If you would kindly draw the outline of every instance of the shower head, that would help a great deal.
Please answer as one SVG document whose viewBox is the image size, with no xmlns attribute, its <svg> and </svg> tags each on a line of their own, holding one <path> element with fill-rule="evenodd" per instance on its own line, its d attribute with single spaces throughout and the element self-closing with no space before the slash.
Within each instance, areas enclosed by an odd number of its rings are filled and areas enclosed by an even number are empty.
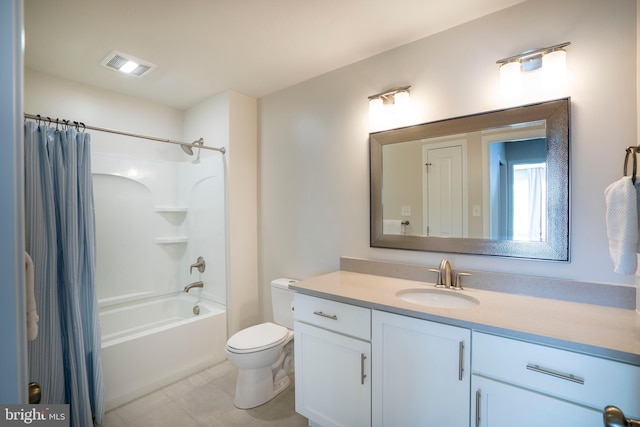
<svg viewBox="0 0 640 427">
<path fill-rule="evenodd" d="M 193 151 L 192 147 L 195 146 L 200 146 L 200 147 L 204 145 L 204 141 L 202 137 L 191 144 L 193 145 L 189 145 L 181 144 L 181 146 L 182 150 L 187 154 L 191 156 L 193 155 Z"/>
</svg>

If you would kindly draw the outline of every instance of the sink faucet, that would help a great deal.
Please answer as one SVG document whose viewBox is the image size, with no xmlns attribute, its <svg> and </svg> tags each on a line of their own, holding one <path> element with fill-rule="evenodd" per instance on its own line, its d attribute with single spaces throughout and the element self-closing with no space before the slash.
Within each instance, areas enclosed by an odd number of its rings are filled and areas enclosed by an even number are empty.
<svg viewBox="0 0 640 427">
<path fill-rule="evenodd" d="M 446 259 L 442 259 L 442 260 L 438 269 L 430 268 L 429 271 L 438 273 L 437 280 L 435 286 L 440 287 L 451 288 L 453 284 L 451 267 L 450 262 Z"/>
<path fill-rule="evenodd" d="M 196 281 L 198 282 L 194 282 L 184 287 L 183 292 L 188 293 L 190 289 L 195 288 L 203 288 L 203 282 L 201 281 Z"/>
<path fill-rule="evenodd" d="M 446 259 L 442 259 L 439 269 L 439 275 L 440 281 L 439 285 L 443 285 L 447 288 L 451 288 L 452 284 L 452 275 L 450 262 Z"/>
</svg>

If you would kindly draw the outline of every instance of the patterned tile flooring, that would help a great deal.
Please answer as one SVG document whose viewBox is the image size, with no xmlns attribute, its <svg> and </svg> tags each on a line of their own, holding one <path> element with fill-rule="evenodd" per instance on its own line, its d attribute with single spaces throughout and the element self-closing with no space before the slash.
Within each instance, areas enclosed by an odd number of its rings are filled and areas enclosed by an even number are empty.
<svg viewBox="0 0 640 427">
<path fill-rule="evenodd" d="M 233 404 L 237 369 L 226 361 L 220 364 L 200 372 L 115 409 L 108 411 L 105 416 L 103 427 L 227 427 L 307 427 L 308 420 L 294 411 L 294 376 L 288 389 L 266 404 L 249 410 L 239 410 Z"/>
</svg>

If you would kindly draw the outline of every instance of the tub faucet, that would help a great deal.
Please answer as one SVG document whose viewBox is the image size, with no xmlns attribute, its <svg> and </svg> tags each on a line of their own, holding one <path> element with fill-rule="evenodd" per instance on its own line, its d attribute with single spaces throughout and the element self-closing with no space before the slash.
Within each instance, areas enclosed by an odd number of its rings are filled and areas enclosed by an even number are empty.
<svg viewBox="0 0 640 427">
<path fill-rule="evenodd" d="M 201 281 L 196 281 L 198 282 L 194 282 L 184 287 L 183 292 L 188 293 L 190 289 L 195 288 L 203 288 L 203 282 Z"/>
<path fill-rule="evenodd" d="M 194 268 L 195 268 L 201 273 L 205 272 L 206 264 L 204 258 L 200 255 L 197 259 L 196 263 L 190 265 L 190 273 L 191 275 Z"/>
</svg>

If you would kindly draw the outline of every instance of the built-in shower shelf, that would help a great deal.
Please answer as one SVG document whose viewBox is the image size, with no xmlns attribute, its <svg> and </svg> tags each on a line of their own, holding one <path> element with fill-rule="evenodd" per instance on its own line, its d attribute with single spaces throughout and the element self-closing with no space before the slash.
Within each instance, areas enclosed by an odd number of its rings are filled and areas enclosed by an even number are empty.
<svg viewBox="0 0 640 427">
<path fill-rule="evenodd" d="M 186 213 L 187 211 L 187 207 L 164 206 L 163 206 L 158 206 L 154 207 L 155 212 L 162 213 Z"/>
<path fill-rule="evenodd" d="M 174 237 L 159 237 L 155 239 L 155 243 L 158 244 L 162 245 L 167 244 L 178 244 L 187 243 L 189 237 L 185 236 L 176 236 Z"/>
</svg>

